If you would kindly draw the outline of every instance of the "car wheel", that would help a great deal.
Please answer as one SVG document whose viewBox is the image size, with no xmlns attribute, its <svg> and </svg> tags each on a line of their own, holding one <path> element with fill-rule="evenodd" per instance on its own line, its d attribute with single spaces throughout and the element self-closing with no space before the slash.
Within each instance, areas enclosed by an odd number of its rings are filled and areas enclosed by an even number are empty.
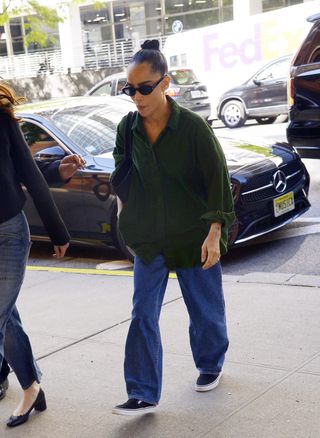
<svg viewBox="0 0 320 438">
<path fill-rule="evenodd" d="M 277 118 L 278 117 L 258 117 L 254 119 L 260 124 L 270 124 L 274 123 Z"/>
<path fill-rule="evenodd" d="M 125 243 L 121 235 L 119 228 L 119 221 L 117 215 L 117 208 L 115 207 L 113 212 L 112 223 L 112 232 L 113 240 L 114 244 L 119 251 L 121 252 L 124 257 L 125 258 L 132 262 L 134 261 L 134 253 Z"/>
<path fill-rule="evenodd" d="M 239 101 L 235 100 L 231 100 L 224 104 L 221 111 L 221 119 L 226 126 L 230 128 L 237 128 L 241 127 L 245 124 L 246 120 L 246 116 L 245 111 L 243 104 Z"/>
</svg>

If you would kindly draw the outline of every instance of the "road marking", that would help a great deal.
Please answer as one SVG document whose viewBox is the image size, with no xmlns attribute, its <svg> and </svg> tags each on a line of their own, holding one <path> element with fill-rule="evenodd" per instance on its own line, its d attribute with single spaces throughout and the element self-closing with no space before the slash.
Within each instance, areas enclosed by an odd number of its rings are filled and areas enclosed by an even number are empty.
<svg viewBox="0 0 320 438">
<path fill-rule="evenodd" d="M 133 271 L 115 270 L 94 269 L 76 268 L 53 267 L 47 266 L 29 266 L 28 264 L 27 269 L 29 271 L 41 271 L 61 273 L 83 274 L 90 275 L 99 275 L 114 276 L 118 276 L 133 277 Z M 173 279 L 177 278 L 175 273 L 170 273 L 169 278 Z"/>
</svg>

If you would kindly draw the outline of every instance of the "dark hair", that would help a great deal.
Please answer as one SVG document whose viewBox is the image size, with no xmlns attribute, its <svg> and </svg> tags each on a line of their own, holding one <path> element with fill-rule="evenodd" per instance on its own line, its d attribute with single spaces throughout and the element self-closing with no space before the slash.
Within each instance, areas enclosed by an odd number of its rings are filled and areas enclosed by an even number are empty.
<svg viewBox="0 0 320 438">
<path fill-rule="evenodd" d="M 145 63 L 149 63 L 153 72 L 159 72 L 163 77 L 168 71 L 168 67 L 166 59 L 162 52 L 160 50 L 160 45 L 158 40 L 147 40 L 141 45 L 141 49 L 133 55 L 130 63 L 138 63 L 136 64 Z"/>
</svg>

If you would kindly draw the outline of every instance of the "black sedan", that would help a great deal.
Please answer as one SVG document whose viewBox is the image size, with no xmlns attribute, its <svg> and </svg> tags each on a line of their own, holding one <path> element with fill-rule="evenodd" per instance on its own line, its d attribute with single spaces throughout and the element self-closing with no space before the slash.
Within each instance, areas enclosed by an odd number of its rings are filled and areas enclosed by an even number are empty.
<svg viewBox="0 0 320 438">
<path fill-rule="evenodd" d="M 117 228 L 117 210 L 116 199 L 110 188 L 109 178 L 114 166 L 112 152 L 115 142 L 117 124 L 128 111 L 132 110 L 133 104 L 120 97 L 102 98 L 75 98 L 64 101 L 59 100 L 23 107 L 18 114 L 21 119 L 21 127 L 33 155 L 38 159 L 46 161 L 60 159 L 67 154 L 74 153 L 80 154 L 86 160 L 86 167 L 78 171 L 68 184 L 50 188 L 53 196 L 72 237 L 74 243 L 115 246 L 127 257 L 131 258 L 131 253 L 123 242 Z M 309 175 L 298 154 L 286 143 L 278 143 L 267 146 L 254 145 L 230 139 L 220 139 L 227 159 L 231 179 L 237 219 L 230 232 L 230 245 L 238 244 L 272 231 L 288 223 L 308 210 L 310 206 L 308 201 Z M 46 239 L 46 233 L 39 217 L 29 197 L 25 209 L 33 239 L 38 240 Z"/>
</svg>

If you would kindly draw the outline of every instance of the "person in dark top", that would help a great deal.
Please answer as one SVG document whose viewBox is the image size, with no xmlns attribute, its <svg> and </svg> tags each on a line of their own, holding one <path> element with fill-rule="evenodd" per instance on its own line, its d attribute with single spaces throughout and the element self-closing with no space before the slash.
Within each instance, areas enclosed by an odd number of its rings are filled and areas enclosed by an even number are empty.
<svg viewBox="0 0 320 438">
<path fill-rule="evenodd" d="M 224 300 L 221 281 L 220 256 L 227 252 L 228 229 L 235 219 L 229 176 L 223 151 L 212 130 L 199 115 L 180 106 L 166 94 L 170 81 L 167 64 L 156 40 L 147 40 L 133 58 L 128 68 L 127 83 L 122 91 L 131 97 L 138 110 L 132 126 L 132 149 L 133 169 L 128 200 L 122 207 L 119 217 L 119 227 L 125 243 L 135 251 L 134 272 L 134 289 L 132 318 L 126 342 L 124 372 L 129 401 L 114 407 L 112 413 L 123 415 L 138 415 L 154 411 L 160 399 L 162 380 L 162 350 L 159 326 L 159 318 L 170 269 L 175 269 L 190 319 L 190 343 L 195 364 L 200 374 L 195 384 L 195 390 L 201 392 L 209 391 L 218 385 L 228 345 Z M 124 143 L 125 117 L 118 126 L 114 157 L 117 170 L 124 158 Z"/>
<path fill-rule="evenodd" d="M 44 393 L 40 386 L 41 372 L 35 361 L 27 334 L 24 332 L 18 311 L 15 304 L 22 284 L 30 245 L 30 235 L 28 225 L 24 214 L 22 210 L 26 199 L 22 189 L 22 183 L 26 187 L 32 198 L 53 244 L 56 257 L 63 257 L 69 245 L 70 236 L 54 203 L 47 185 L 41 173 L 37 167 L 17 123 L 11 106 L 20 102 L 6 85 L 0 84 L 0 233 L 0 367 L 4 356 L 15 373 L 23 390 L 23 396 L 17 408 L 7 422 L 8 427 L 15 427 L 27 421 L 32 410 L 42 411 L 46 409 L 46 402 Z"/>
<path fill-rule="evenodd" d="M 74 174 L 79 168 L 83 168 L 85 162 L 82 157 L 76 154 L 72 154 L 65 157 L 61 160 L 57 160 L 53 162 L 49 161 L 45 161 L 35 160 L 35 161 L 46 180 L 47 184 L 52 184 L 57 185 L 67 183 Z M 3 358 L 2 366 L 0 370 L 0 401 L 4 398 L 9 385 L 8 378 L 10 370 L 9 366 L 5 358 Z"/>
</svg>

